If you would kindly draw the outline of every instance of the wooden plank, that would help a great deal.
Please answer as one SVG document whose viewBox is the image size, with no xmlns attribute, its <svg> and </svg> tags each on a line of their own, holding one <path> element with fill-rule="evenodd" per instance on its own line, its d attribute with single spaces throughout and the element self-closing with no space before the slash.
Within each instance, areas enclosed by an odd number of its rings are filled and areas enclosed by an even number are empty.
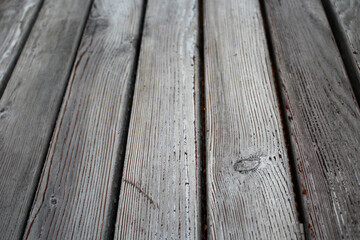
<svg viewBox="0 0 360 240">
<path fill-rule="evenodd" d="M 18 61 L 7 87 L 0 101 L 0 202 L 1 209 L 0 214 L 0 236 L 6 239 L 20 239 L 26 223 L 26 218 L 29 212 L 47 149 L 64 91 L 87 15 L 91 0 L 84 1 L 62 0 L 50 0 L 45 2 Z"/>
<path fill-rule="evenodd" d="M 198 149 L 199 137 L 199 92 L 198 50 L 196 46 L 198 39 L 198 4 L 196 0 L 149 0 L 147 9 L 134 97 L 124 169 L 121 185 L 121 189 L 115 236 L 118 239 L 196 239 L 200 237 L 201 226 L 200 215 L 200 170 L 201 166 Z"/>
<path fill-rule="evenodd" d="M 207 148 L 207 186 L 209 237 L 216 239 L 300 239 L 301 237 L 289 167 L 289 161 L 283 135 L 282 126 L 274 85 L 274 81 L 259 2 L 255 0 L 234 0 L 225 2 L 213 1 L 205 1 L 205 77 Z"/>
<path fill-rule="evenodd" d="M 31 29 L 43 1 L 41 0 L 2 0 L 0 3 L 0 97 L 19 56 L 22 48 Z"/>
<path fill-rule="evenodd" d="M 355 91 L 360 98 L 360 30 L 360 1 L 356 0 L 323 0 L 325 7 L 329 10 L 331 19 L 336 31 L 335 34 L 338 35 L 338 44 L 341 51 L 345 58 L 345 64 L 347 64 L 351 72 L 348 72 L 349 76 L 355 78 Z"/>
<path fill-rule="evenodd" d="M 44 169 L 27 226 L 26 233 L 26 238 L 33 239 L 43 238 L 50 239 L 107 239 L 112 233 L 110 227 L 115 225 L 115 214 L 114 203 L 118 197 L 118 192 L 114 192 L 120 180 L 120 155 L 125 151 L 124 140 L 126 136 L 124 131 L 128 123 L 129 105 L 136 55 L 136 48 L 139 37 L 143 0 L 116 1 L 112 0 L 96 0 L 86 27 L 69 83 L 45 163 Z"/>
<path fill-rule="evenodd" d="M 265 2 L 268 19 L 281 86 L 282 96 L 286 110 L 287 120 L 291 135 L 291 142 L 301 189 L 304 208 L 305 222 L 305 229 L 308 238 L 321 239 L 360 239 L 360 187 L 359 183 L 360 165 L 360 113 L 335 42 L 320 0 L 288 1 L 269 0 Z"/>
</svg>

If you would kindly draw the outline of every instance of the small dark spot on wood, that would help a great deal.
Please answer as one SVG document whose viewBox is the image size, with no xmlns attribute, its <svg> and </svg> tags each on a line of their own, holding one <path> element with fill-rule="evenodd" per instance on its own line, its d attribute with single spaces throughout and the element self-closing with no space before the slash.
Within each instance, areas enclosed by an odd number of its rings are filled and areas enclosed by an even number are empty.
<svg viewBox="0 0 360 240">
<path fill-rule="evenodd" d="M 305 189 L 303 189 L 302 192 L 303 195 L 306 195 L 307 194 L 307 190 Z"/>
<path fill-rule="evenodd" d="M 52 205 L 56 205 L 57 203 L 57 198 L 53 196 L 50 198 L 50 202 Z"/>
<path fill-rule="evenodd" d="M 6 107 L 2 108 L 0 110 L 0 119 L 4 118 L 7 112 L 8 112 L 8 108 Z"/>
<path fill-rule="evenodd" d="M 234 170 L 239 172 L 242 173 L 247 173 L 253 171 L 254 171 L 259 167 L 260 163 L 260 158 L 256 156 L 248 158 L 244 159 L 241 159 L 237 161 L 236 162 L 234 165 Z"/>
<path fill-rule="evenodd" d="M 357 51 L 353 51 L 353 54 L 358 54 L 358 52 Z"/>
</svg>

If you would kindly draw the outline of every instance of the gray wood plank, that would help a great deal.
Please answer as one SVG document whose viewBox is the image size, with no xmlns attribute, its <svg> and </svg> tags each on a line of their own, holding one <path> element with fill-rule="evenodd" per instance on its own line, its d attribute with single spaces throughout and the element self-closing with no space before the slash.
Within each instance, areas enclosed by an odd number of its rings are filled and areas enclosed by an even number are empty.
<svg viewBox="0 0 360 240">
<path fill-rule="evenodd" d="M 22 48 L 27 38 L 29 32 L 34 22 L 43 0 L 2 0 L 0 3 L 0 97 L 9 78 L 18 58 Z"/>
<path fill-rule="evenodd" d="M 259 2 L 255 0 L 234 0 L 223 2 L 213 0 L 205 1 L 205 80 L 207 141 L 206 148 L 207 164 L 208 234 L 211 239 L 301 239 L 300 229 L 289 168 L 289 161 L 286 149 L 270 60 Z"/>
<path fill-rule="evenodd" d="M 145 24 L 135 90 L 124 169 L 122 180 L 115 236 L 116 239 L 196 239 L 200 237 L 201 226 L 200 211 L 200 170 L 201 166 L 198 147 L 199 141 L 199 92 L 198 50 L 196 46 L 198 39 L 198 4 L 196 0 L 149 0 L 146 11 Z"/>
<path fill-rule="evenodd" d="M 112 220 L 113 211 L 115 215 L 114 203 L 118 196 L 114 191 L 120 180 L 120 155 L 125 149 L 124 142 L 128 116 L 130 112 L 128 108 L 135 64 L 137 42 L 139 38 L 143 0 L 95 0 L 82 40 L 57 122 L 34 203 L 26 229 L 26 237 L 30 239 L 107 239 L 111 234 L 110 227 L 115 225 L 115 216 Z"/>
<path fill-rule="evenodd" d="M 291 0 L 285 1 L 269 0 L 265 3 L 280 81 L 282 96 L 286 110 L 287 120 L 291 136 L 291 142 L 301 189 L 305 219 L 305 230 L 309 239 L 360 239 L 360 147 L 360 114 L 337 47 L 322 6 L 320 0 Z"/>
<path fill-rule="evenodd" d="M 335 26 L 336 30 L 335 34 L 340 34 L 339 38 L 340 42 L 338 40 L 339 47 L 343 54 L 345 58 L 345 62 L 349 67 L 351 72 L 349 73 L 350 77 L 355 77 L 357 82 L 355 84 L 355 90 L 359 96 L 360 92 L 360 1 L 356 0 L 323 0 L 325 6 L 329 8 L 333 22 Z"/>
<path fill-rule="evenodd" d="M 91 1 L 55 0 L 50 0 L 45 2 L 23 50 L 8 84 L 0 101 L 0 236 L 4 239 L 19 239 L 26 224 L 26 218 L 29 212 L 41 169 L 63 94 L 68 78 Z"/>
</svg>

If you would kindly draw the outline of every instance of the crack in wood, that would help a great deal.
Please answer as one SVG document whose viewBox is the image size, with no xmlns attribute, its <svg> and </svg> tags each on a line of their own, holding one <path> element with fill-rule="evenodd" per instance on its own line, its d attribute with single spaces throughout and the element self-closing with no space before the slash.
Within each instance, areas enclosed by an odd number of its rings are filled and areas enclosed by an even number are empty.
<svg viewBox="0 0 360 240">
<path fill-rule="evenodd" d="M 136 184 L 125 179 L 124 178 L 124 182 L 130 185 L 139 191 L 139 193 L 143 195 L 155 208 L 159 209 L 159 204 L 157 203 L 146 193 L 138 186 Z"/>
</svg>

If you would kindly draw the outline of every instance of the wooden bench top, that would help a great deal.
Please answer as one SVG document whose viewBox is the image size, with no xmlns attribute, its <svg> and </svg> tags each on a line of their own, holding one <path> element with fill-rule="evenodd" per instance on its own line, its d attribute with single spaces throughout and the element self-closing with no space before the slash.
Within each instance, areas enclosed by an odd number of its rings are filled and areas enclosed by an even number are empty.
<svg viewBox="0 0 360 240">
<path fill-rule="evenodd" d="M 356 0 L 125 0 L 0 0 L 0 239 L 360 239 L 360 1 Z"/>
</svg>

